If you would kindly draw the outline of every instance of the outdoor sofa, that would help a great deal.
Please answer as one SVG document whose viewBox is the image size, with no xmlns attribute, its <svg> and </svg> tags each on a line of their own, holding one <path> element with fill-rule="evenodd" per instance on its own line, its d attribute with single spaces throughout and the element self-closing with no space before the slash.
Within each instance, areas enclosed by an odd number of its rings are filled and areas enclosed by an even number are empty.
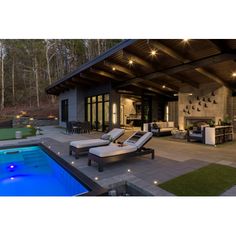
<svg viewBox="0 0 236 236">
<path fill-rule="evenodd" d="M 171 135 L 171 132 L 174 128 L 175 130 L 174 123 L 173 121 L 168 121 L 170 122 L 152 122 L 150 125 L 150 130 L 153 134 L 155 136 L 166 136 Z"/>
<path fill-rule="evenodd" d="M 118 139 L 124 134 L 125 130 L 123 129 L 118 128 L 114 128 L 109 132 L 105 134 L 102 135 L 101 138 L 95 139 L 84 140 L 74 141 L 70 142 L 69 151 L 69 155 L 73 155 L 71 154 L 74 153 L 76 158 L 77 158 L 82 154 L 88 153 L 89 149 L 93 147 L 105 146 L 110 144 L 110 142 L 114 142 Z"/>
<path fill-rule="evenodd" d="M 129 158 L 134 156 L 138 156 L 142 155 L 151 154 L 151 158 L 154 159 L 154 149 L 144 147 L 146 143 L 148 143 L 151 139 L 153 135 L 151 132 L 141 132 L 139 131 L 134 133 L 134 134 L 121 144 L 111 144 L 105 147 L 101 147 L 93 148 L 89 149 L 88 161 L 88 165 L 91 166 L 91 162 L 93 161 L 97 163 L 98 165 L 98 171 L 102 173 L 104 164 L 124 159 L 125 158 Z"/>
</svg>

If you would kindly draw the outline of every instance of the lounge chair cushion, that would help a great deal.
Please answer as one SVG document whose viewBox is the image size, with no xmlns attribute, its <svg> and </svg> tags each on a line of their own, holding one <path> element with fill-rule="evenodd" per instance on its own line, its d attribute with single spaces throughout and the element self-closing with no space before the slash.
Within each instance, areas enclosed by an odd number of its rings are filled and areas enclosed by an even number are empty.
<svg viewBox="0 0 236 236">
<path fill-rule="evenodd" d="M 108 136 L 111 136 L 112 140 L 115 140 L 123 134 L 124 134 L 125 130 L 123 129 L 117 128 L 112 129 L 110 132 L 109 132 L 101 136 L 103 137 L 100 138 L 104 139 Z"/>
<path fill-rule="evenodd" d="M 135 132 L 134 135 L 133 135 L 124 142 L 124 144 L 125 144 L 132 146 L 136 146 L 134 147 L 140 148 L 153 136 L 152 132 L 143 132 L 137 131 L 139 132 Z"/>
<path fill-rule="evenodd" d="M 129 153 L 134 152 L 137 150 L 137 147 L 129 145 L 125 145 L 121 147 L 119 145 L 115 145 L 114 144 L 107 146 L 103 147 L 91 148 L 89 149 L 89 153 L 93 154 L 100 157 L 116 156 L 117 155 L 125 154 Z"/>
<path fill-rule="evenodd" d="M 109 140 L 95 139 L 89 139 L 91 140 L 87 140 L 73 141 L 71 142 L 70 145 L 75 147 L 78 148 L 82 148 L 96 146 L 108 145 L 110 143 Z"/>
</svg>

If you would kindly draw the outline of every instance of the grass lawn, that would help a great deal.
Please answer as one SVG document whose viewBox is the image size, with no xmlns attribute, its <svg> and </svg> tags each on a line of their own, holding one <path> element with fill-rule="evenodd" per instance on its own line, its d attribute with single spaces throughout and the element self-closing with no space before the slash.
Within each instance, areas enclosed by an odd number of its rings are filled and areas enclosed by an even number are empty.
<svg viewBox="0 0 236 236">
<path fill-rule="evenodd" d="M 161 184 L 158 186 L 178 196 L 218 196 L 236 184 L 236 168 L 231 167 L 217 164 L 211 164 L 207 166 L 194 171 L 183 175 Z"/>
<path fill-rule="evenodd" d="M 15 132 L 17 131 L 21 131 L 22 133 L 22 137 L 25 138 L 31 136 L 35 136 L 36 130 L 33 128 L 1 128 L 0 131 L 0 141 L 5 140 L 10 140 L 15 139 Z"/>
</svg>

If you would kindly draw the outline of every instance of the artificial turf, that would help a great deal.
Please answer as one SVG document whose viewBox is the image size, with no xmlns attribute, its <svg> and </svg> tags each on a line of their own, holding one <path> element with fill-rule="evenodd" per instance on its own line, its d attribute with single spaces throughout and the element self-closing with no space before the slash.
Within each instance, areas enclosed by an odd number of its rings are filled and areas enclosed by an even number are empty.
<svg viewBox="0 0 236 236">
<path fill-rule="evenodd" d="M 161 188 L 178 196 L 219 196 L 228 189 L 235 185 L 236 185 L 236 168 L 231 167 L 217 164 L 211 164 L 201 168 L 168 181 L 163 183 L 158 186 Z"/>
<path fill-rule="evenodd" d="M 21 131 L 22 133 L 22 138 L 25 138 L 31 136 L 35 136 L 36 130 L 33 128 L 1 128 L 0 131 L 0 141 L 5 140 L 10 140 L 15 139 L 15 132 L 17 131 Z"/>
</svg>

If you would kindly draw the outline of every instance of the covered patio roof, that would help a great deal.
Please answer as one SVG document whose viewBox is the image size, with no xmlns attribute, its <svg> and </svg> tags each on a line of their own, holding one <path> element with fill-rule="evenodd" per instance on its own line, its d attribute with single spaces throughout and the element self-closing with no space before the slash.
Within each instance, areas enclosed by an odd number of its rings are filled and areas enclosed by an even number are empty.
<svg viewBox="0 0 236 236">
<path fill-rule="evenodd" d="M 122 90 L 129 86 L 133 86 L 137 88 L 170 97 L 179 92 L 181 86 L 188 85 L 194 88 L 199 88 L 200 85 L 212 82 L 226 86 L 235 92 L 236 86 L 236 40 L 230 39 L 193 39 L 189 40 L 173 39 L 165 39 L 153 40 L 141 39 L 137 40 L 133 39 L 123 41 L 104 53 L 63 77 L 46 88 L 46 93 L 54 95 L 58 95 L 62 92 L 81 85 L 87 87 L 99 85 L 104 83 L 111 82 L 113 87 L 118 90 Z"/>
</svg>

